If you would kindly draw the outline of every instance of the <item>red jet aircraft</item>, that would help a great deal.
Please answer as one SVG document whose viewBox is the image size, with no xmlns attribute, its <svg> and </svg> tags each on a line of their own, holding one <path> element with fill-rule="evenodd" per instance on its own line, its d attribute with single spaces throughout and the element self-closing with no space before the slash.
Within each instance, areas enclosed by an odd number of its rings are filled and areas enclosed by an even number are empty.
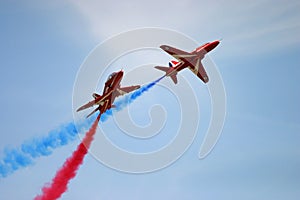
<svg viewBox="0 0 300 200">
<path fill-rule="evenodd" d="M 87 118 L 93 114 L 98 110 L 99 110 L 100 114 L 104 113 L 107 110 L 113 107 L 115 107 L 113 103 L 116 97 L 120 96 L 140 88 L 140 86 L 138 85 L 126 87 L 121 87 L 120 84 L 121 81 L 123 76 L 123 71 L 121 70 L 122 71 L 112 73 L 108 78 L 106 82 L 104 88 L 102 96 L 96 93 L 93 93 L 94 100 L 93 100 L 89 102 L 77 109 L 77 112 L 86 109 L 95 105 L 98 105 L 98 107 L 90 113 L 87 117 Z"/>
<path fill-rule="evenodd" d="M 160 48 L 178 60 L 180 62 L 174 61 L 169 62 L 169 67 L 161 66 L 155 66 L 155 69 L 156 68 L 165 72 L 167 72 L 165 76 L 169 76 L 173 81 L 176 85 L 177 81 L 177 72 L 178 72 L 187 67 L 194 73 L 205 83 L 206 83 L 210 80 L 209 79 L 203 66 L 201 62 L 205 55 L 207 53 L 214 49 L 214 48 L 221 42 L 217 40 L 212 42 L 203 45 L 197 48 L 193 51 L 190 53 L 180 50 L 170 46 L 165 45 L 161 45 Z"/>
</svg>

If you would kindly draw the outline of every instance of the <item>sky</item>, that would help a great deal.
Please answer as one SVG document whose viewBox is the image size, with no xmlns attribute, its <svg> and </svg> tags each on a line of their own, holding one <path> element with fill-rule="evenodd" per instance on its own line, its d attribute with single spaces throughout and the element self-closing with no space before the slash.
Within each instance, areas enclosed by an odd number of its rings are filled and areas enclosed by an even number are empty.
<svg viewBox="0 0 300 200">
<path fill-rule="evenodd" d="M 201 125 L 193 143 L 183 156 L 167 168 L 146 174 L 134 174 L 119 172 L 100 163 L 91 155 L 87 156 L 76 177 L 70 182 L 68 191 L 60 199 L 176 199 L 300 199 L 300 193 L 300 115 L 298 78 L 300 74 L 299 64 L 300 42 L 300 3 L 296 1 L 233 1 L 196 1 L 188 0 L 179 2 L 161 1 L 85 1 L 57 0 L 43 2 L 30 0 L 26 1 L 0 1 L 0 56 L 1 60 L 0 75 L 0 118 L 1 122 L 0 159 L 6 147 L 16 147 L 31 138 L 45 135 L 62 124 L 73 120 L 72 94 L 77 72 L 86 57 L 98 44 L 115 35 L 129 30 L 146 27 L 158 27 L 178 31 L 192 38 L 200 44 L 222 38 L 221 44 L 209 54 L 221 74 L 226 92 L 227 101 L 225 122 L 221 137 L 213 150 L 205 159 L 199 160 L 198 153 L 204 137 L 204 131 L 208 124 Z M 79 139 L 69 145 L 56 149 L 52 155 L 35 159 L 35 164 L 24 169 L 19 170 L 5 178 L 0 178 L 0 199 L 31 199 L 40 193 L 41 187 L 53 177 L 55 173 L 80 142 Z M 170 95 L 164 94 L 162 89 L 158 87 L 144 95 L 129 108 L 132 116 L 141 126 L 149 123 L 148 111 L 152 104 L 166 105 L 167 123 L 166 128 L 179 115 L 176 102 Z M 209 113 L 205 108 L 209 103 L 207 89 L 205 85 L 187 71 L 183 71 L 183 76 L 187 77 L 191 85 L 198 88 L 197 99 L 202 110 L 203 122 L 207 121 Z M 112 140 L 118 142 L 115 127 L 109 122 L 101 124 L 107 133 L 112 132 Z M 136 150 L 131 143 L 121 140 L 119 144 L 132 150 Z M 174 134 L 171 128 L 162 130 L 167 134 Z M 164 78 L 163 83 L 172 81 Z M 97 89 L 102 89 L 101 82 Z M 142 79 L 139 84 L 146 83 Z"/>
</svg>

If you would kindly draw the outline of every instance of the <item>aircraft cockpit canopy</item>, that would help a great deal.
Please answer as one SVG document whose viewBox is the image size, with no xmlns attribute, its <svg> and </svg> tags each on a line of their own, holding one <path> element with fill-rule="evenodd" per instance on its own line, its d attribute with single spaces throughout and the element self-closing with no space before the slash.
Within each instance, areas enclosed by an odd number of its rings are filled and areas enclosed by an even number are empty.
<svg viewBox="0 0 300 200">
<path fill-rule="evenodd" d="M 107 81 L 111 79 L 116 73 L 117 72 L 112 72 L 114 73 L 110 74 L 107 80 Z"/>
</svg>

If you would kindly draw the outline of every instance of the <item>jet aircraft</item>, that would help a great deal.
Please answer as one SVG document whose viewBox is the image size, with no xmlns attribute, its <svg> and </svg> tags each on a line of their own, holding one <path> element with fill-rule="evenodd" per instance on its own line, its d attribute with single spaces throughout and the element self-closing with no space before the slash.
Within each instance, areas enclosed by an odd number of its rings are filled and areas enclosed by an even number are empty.
<svg viewBox="0 0 300 200">
<path fill-rule="evenodd" d="M 188 68 L 195 74 L 205 83 L 209 82 L 209 78 L 201 62 L 201 61 L 207 53 L 214 49 L 220 42 L 221 41 L 217 40 L 212 42 L 203 45 L 197 48 L 193 51 L 189 53 L 175 48 L 167 45 L 161 45 L 160 48 L 178 60 L 179 61 L 173 61 L 169 62 L 169 67 L 161 66 L 155 66 L 155 69 L 156 68 L 165 72 L 166 72 L 165 76 L 169 76 L 173 81 L 176 85 L 177 83 L 177 73 L 183 69 Z"/>
<path fill-rule="evenodd" d="M 76 110 L 78 111 L 76 112 L 86 109 L 95 105 L 98 107 L 92 111 L 88 116 L 87 114 L 87 118 L 99 110 L 100 114 L 102 114 L 107 110 L 113 107 L 115 107 L 113 103 L 116 97 L 120 96 L 140 88 L 140 86 L 138 85 L 131 86 L 125 87 L 121 87 L 120 83 L 123 77 L 124 72 L 122 70 L 118 72 L 114 72 L 110 75 L 105 83 L 105 84 L 102 96 L 96 93 L 91 94 L 93 95 L 94 100 L 90 101 Z"/>
</svg>

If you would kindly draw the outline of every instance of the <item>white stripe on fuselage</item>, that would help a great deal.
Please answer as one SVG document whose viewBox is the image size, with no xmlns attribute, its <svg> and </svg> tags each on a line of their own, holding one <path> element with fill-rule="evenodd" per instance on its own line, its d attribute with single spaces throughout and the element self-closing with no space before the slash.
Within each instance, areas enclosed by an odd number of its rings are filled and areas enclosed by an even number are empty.
<svg viewBox="0 0 300 200">
<path fill-rule="evenodd" d="M 106 95 L 101 98 L 102 99 L 95 103 L 95 104 L 99 105 L 103 105 L 107 97 L 108 96 L 115 90 L 111 90 L 111 91 L 106 94 Z"/>
<path fill-rule="evenodd" d="M 181 55 L 175 54 L 171 56 L 175 57 L 177 59 L 182 60 L 179 58 L 188 58 L 196 56 L 196 55 L 191 54 L 187 54 Z"/>
</svg>

